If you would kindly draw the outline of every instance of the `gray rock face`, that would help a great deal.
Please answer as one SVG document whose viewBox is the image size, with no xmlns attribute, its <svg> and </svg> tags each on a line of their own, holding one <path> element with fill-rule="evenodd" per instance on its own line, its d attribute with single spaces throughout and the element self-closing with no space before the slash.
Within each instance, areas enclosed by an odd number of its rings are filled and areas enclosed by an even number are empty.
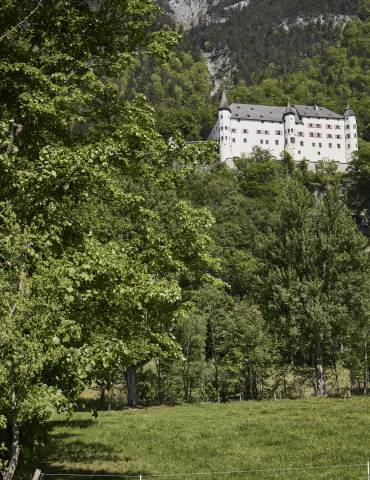
<svg viewBox="0 0 370 480">
<path fill-rule="evenodd" d="M 198 25 L 199 21 L 207 15 L 208 9 L 209 0 L 167 0 L 168 6 L 176 23 L 182 24 L 185 29 L 188 29 L 194 26 Z"/>
<path fill-rule="evenodd" d="M 198 25 L 200 21 L 204 21 L 207 23 L 222 23 L 227 20 L 223 15 L 234 9 L 242 8 L 248 6 L 250 0 L 241 0 L 232 2 L 223 0 L 161 0 L 168 8 L 174 21 L 179 24 L 182 24 L 186 31 L 187 30 Z M 212 13 L 212 9 L 218 5 L 222 7 L 217 16 Z"/>
</svg>

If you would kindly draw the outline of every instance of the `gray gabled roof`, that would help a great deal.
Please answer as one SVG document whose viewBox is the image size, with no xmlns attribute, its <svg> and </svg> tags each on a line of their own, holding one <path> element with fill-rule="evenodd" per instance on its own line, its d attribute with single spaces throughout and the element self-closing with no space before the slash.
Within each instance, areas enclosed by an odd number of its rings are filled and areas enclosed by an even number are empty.
<svg viewBox="0 0 370 480">
<path fill-rule="evenodd" d="M 293 105 L 300 117 L 307 117 L 335 119 L 343 119 L 343 115 L 340 115 L 334 112 L 323 107 L 317 106 Z"/>
<path fill-rule="evenodd" d="M 230 107 L 232 118 L 237 119 L 243 119 L 278 122 L 282 122 L 284 115 L 287 111 L 287 107 L 281 107 L 258 105 L 232 103 Z M 302 123 L 302 118 L 309 117 L 313 118 L 342 119 L 344 117 L 325 108 L 316 106 L 294 105 L 289 108 L 295 113 L 296 123 Z"/>
</svg>

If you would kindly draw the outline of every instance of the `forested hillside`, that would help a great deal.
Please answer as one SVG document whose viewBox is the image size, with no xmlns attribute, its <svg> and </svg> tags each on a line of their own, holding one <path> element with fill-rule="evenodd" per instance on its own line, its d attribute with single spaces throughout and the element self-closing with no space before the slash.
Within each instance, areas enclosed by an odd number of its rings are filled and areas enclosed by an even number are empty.
<svg viewBox="0 0 370 480">
<path fill-rule="evenodd" d="M 125 72 L 122 82 L 124 95 L 142 91 L 156 108 L 156 116 L 161 133 L 168 137 L 180 130 L 189 141 L 207 137 L 216 119 L 216 112 L 222 88 L 226 87 L 230 90 L 230 99 L 234 101 L 283 105 L 288 102 L 302 104 L 318 104 L 342 113 L 349 102 L 357 114 L 361 137 L 366 140 L 370 139 L 369 124 L 369 70 L 369 5 L 367 0 L 359 2 L 273 2 L 272 7 L 260 2 L 251 3 L 248 8 L 253 8 L 253 13 L 245 8 L 229 13 L 242 31 L 222 31 L 229 23 L 202 25 L 185 34 L 169 65 L 165 68 L 158 66 L 147 58 L 136 63 L 129 72 Z M 240 63 L 234 65 L 233 74 L 230 78 L 221 71 L 213 97 L 209 97 L 213 89 L 212 75 L 207 71 L 206 65 L 213 62 L 229 65 L 221 51 L 210 57 L 200 35 L 204 27 L 204 38 L 212 39 L 212 29 L 220 29 L 215 38 L 222 43 L 223 34 L 226 42 L 235 41 L 235 49 L 230 49 L 230 54 L 241 48 Z M 291 18 L 296 18 L 303 12 L 334 14 L 357 13 L 332 31 L 326 23 L 315 22 L 308 28 L 298 24 L 293 30 L 283 28 L 283 45 L 275 39 L 274 21 L 289 14 Z M 332 33 L 325 40 L 320 33 L 322 26 Z M 255 35 L 243 44 L 243 38 L 249 30 Z M 217 13 L 222 10 L 220 4 L 212 10 Z M 257 26 L 266 30 L 257 35 Z M 261 38 L 266 42 L 272 42 L 269 47 L 263 45 Z M 211 64 L 211 74 L 215 72 Z M 310 33 L 315 36 L 314 42 Z"/>
<path fill-rule="evenodd" d="M 264 75 L 267 71 L 274 74 L 281 74 L 295 69 L 301 59 L 320 53 L 325 45 L 340 41 L 344 27 L 351 17 L 359 14 L 360 0 L 306 0 L 252 0 L 248 2 L 228 2 L 228 4 L 238 4 L 235 8 L 224 8 L 224 1 L 209 10 L 219 21 L 203 22 L 191 30 L 188 37 L 191 43 L 210 53 L 216 64 L 218 58 L 224 56 L 228 59 L 227 66 L 219 71 L 222 77 L 227 69 L 231 74 L 232 81 L 245 80 L 249 83 Z"/>
<path fill-rule="evenodd" d="M 369 69 L 370 0 L 356 7 L 357 18 L 348 23 L 337 44 L 319 48 L 321 54 L 300 62 L 301 54 L 293 49 L 295 71 L 282 75 L 273 68 L 260 79 L 262 52 L 254 57 L 255 75 L 240 69 L 241 81 L 229 88 L 232 99 L 281 104 L 288 100 L 320 104 L 341 111 L 349 101 L 357 112 L 362 143 L 347 173 L 338 174 L 333 164 L 320 163 L 316 172 L 309 172 L 304 161 L 298 166 L 288 154 L 277 160 L 267 151 L 256 149 L 251 156 L 237 160 L 232 170 L 219 161 L 218 146 L 210 142 L 187 142 L 205 137 L 216 116 L 218 98 L 210 99 L 211 83 L 200 48 L 190 42 L 191 35 L 204 35 L 205 29 L 193 30 L 182 40 L 163 17 L 154 0 L 126 0 L 41 2 L 32 10 L 23 2 L 8 0 L 0 4 L 0 113 L 0 471 L 11 480 L 19 463 L 35 455 L 36 448 L 43 444 L 48 419 L 56 412 L 70 413 L 81 405 L 81 395 L 88 387 L 101 394 L 101 408 L 107 407 L 106 396 L 122 390 L 129 405 L 289 397 L 367 394 L 369 387 L 370 262 L 367 236 L 370 182 Z M 268 2 L 251 2 L 250 8 L 264 8 L 255 19 L 268 43 L 275 33 L 265 30 L 265 19 L 277 12 Z M 296 18 L 306 8 L 319 13 L 318 2 L 292 2 L 286 2 Z M 331 11 L 347 15 L 347 2 L 327 2 Z M 243 20 L 246 9 L 229 18 Z"/>
</svg>

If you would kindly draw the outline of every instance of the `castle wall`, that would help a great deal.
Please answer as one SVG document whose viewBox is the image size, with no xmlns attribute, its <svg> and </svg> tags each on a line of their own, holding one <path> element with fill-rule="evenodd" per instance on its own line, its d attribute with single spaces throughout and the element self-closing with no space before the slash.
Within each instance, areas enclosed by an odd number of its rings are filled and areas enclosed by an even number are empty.
<svg viewBox="0 0 370 480">
<path fill-rule="evenodd" d="M 355 115 L 336 119 L 305 117 L 298 121 L 294 114 L 285 115 L 283 121 L 263 121 L 233 118 L 229 110 L 220 110 L 218 120 L 209 138 L 220 140 L 220 148 L 221 160 L 232 164 L 233 158 L 251 154 L 254 148 L 258 147 L 268 150 L 278 159 L 285 150 L 291 153 L 295 161 L 299 162 L 304 159 L 308 160 L 310 169 L 314 169 L 320 160 L 337 162 L 339 171 L 345 171 L 353 153 L 357 151 L 358 145 L 356 119 Z"/>
</svg>

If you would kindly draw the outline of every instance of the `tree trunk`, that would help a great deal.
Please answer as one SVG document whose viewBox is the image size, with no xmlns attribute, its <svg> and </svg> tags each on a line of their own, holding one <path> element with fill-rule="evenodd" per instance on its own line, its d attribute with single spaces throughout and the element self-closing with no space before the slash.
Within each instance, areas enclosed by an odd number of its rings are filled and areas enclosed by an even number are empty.
<svg viewBox="0 0 370 480">
<path fill-rule="evenodd" d="M 252 368 L 250 366 L 249 373 L 249 386 L 250 400 L 254 400 L 254 380 Z"/>
<path fill-rule="evenodd" d="M 288 398 L 287 384 L 286 373 L 284 368 L 283 373 L 283 383 L 284 393 L 284 397 L 285 399 Z"/>
<path fill-rule="evenodd" d="M 315 361 L 316 383 L 316 394 L 319 398 L 320 397 L 326 396 L 325 379 L 324 374 L 323 361 L 322 348 L 320 343 L 317 343 L 316 347 L 315 356 Z"/>
<path fill-rule="evenodd" d="M 339 372 L 338 374 L 337 361 L 336 348 L 336 344 L 333 344 L 332 349 L 333 364 L 335 376 L 336 390 L 337 395 L 339 395 L 340 391 Z"/>
<path fill-rule="evenodd" d="M 220 397 L 219 384 L 218 367 L 217 362 L 215 362 L 215 387 L 217 394 L 217 402 L 220 403 Z"/>
<path fill-rule="evenodd" d="M 184 398 L 185 402 L 189 402 L 190 398 L 190 394 L 189 393 L 190 389 L 189 370 L 189 365 L 187 360 L 186 363 L 184 367 L 183 378 L 184 394 Z"/>
<path fill-rule="evenodd" d="M 128 403 L 129 407 L 133 408 L 137 407 L 137 406 L 139 402 L 137 384 L 137 375 L 136 366 L 131 366 L 127 369 L 126 374 L 126 381 L 127 389 Z"/>
<path fill-rule="evenodd" d="M 104 387 L 102 387 L 100 393 L 100 410 L 105 410 L 106 408 L 106 392 Z"/>
<path fill-rule="evenodd" d="M 157 366 L 157 378 L 158 398 L 157 396 L 160 406 L 163 402 L 162 381 L 161 368 L 161 364 L 160 359 L 158 359 Z"/>
<path fill-rule="evenodd" d="M 3 475 L 3 480 L 12 480 L 13 477 L 18 464 L 20 452 L 20 435 L 19 426 L 17 420 L 17 412 L 16 397 L 13 391 L 12 398 L 12 419 L 11 417 L 12 425 L 12 438 L 11 457 L 10 462 L 8 466 Z"/>
<path fill-rule="evenodd" d="M 364 346 L 364 395 L 367 395 L 369 382 L 369 371 L 368 358 L 367 339 L 365 339 Z"/>
</svg>

